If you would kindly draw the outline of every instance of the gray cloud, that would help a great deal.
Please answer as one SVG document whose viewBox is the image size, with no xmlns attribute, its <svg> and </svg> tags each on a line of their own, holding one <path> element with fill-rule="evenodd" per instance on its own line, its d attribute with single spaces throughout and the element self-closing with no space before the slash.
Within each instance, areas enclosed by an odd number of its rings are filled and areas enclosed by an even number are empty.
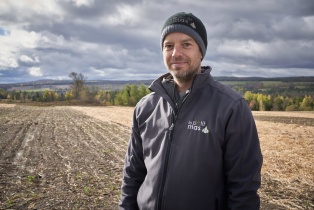
<svg viewBox="0 0 314 210">
<path fill-rule="evenodd" d="M 159 40 L 162 25 L 169 16 L 180 11 L 192 12 L 202 20 L 206 26 L 208 34 L 208 50 L 202 65 L 211 65 L 213 69 L 212 74 L 219 76 L 263 76 L 267 77 L 290 76 L 314 76 L 314 0 L 284 0 L 274 1 L 270 0 L 210 1 L 197 0 L 193 1 L 161 0 L 157 1 L 137 0 L 130 1 L 122 0 L 77 0 L 17 1 L 3 0 L 0 4 L 0 43 L 1 47 L 0 56 L 0 83 L 6 82 L 27 81 L 42 79 L 68 79 L 68 74 L 72 71 L 83 73 L 89 79 L 153 79 L 166 72 L 163 64 Z"/>
</svg>

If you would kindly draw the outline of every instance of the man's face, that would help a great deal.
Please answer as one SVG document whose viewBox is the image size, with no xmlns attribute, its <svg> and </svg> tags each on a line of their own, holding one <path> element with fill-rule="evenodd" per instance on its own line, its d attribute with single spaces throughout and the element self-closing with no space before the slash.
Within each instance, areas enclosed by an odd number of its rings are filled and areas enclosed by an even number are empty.
<svg viewBox="0 0 314 210">
<path fill-rule="evenodd" d="M 167 68 L 171 74 L 174 78 L 176 80 L 183 82 L 187 82 L 193 79 L 195 74 L 200 73 L 201 69 L 201 65 L 202 55 L 199 47 L 195 40 L 191 37 L 183 33 L 179 33 L 171 33 L 166 36 L 163 43 L 163 57 L 164 63 Z"/>
</svg>

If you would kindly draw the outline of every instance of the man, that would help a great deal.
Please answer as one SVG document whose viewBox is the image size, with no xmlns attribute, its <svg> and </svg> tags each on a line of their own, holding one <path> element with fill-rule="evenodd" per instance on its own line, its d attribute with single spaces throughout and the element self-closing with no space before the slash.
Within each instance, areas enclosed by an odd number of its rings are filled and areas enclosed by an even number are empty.
<svg viewBox="0 0 314 210">
<path fill-rule="evenodd" d="M 260 173 L 262 162 L 262 156 L 256 126 L 250 110 L 245 100 L 230 88 L 214 80 L 210 74 L 210 67 L 201 67 L 201 62 L 205 55 L 207 47 L 207 37 L 206 30 L 202 22 L 191 13 L 179 13 L 170 17 L 163 26 L 161 37 L 161 41 L 164 63 L 169 72 L 153 82 L 150 87 L 152 93 L 144 97 L 136 106 L 133 117 L 132 132 L 126 156 L 119 209 L 148 209 L 192 210 L 205 209 L 209 210 L 218 209 L 259 209 L 260 203 L 257 191 L 260 186 Z"/>
</svg>

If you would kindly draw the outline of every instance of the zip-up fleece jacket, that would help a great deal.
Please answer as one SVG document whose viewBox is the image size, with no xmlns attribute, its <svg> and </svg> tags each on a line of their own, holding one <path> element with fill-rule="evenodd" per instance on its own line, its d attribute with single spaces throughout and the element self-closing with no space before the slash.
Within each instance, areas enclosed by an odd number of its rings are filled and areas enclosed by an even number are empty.
<svg viewBox="0 0 314 210">
<path fill-rule="evenodd" d="M 261 182 L 260 172 L 262 164 L 262 156 L 256 126 L 250 110 L 243 97 L 228 87 L 213 79 L 208 69 L 202 73 L 195 76 L 192 86 L 179 105 L 174 102 L 173 97 L 168 94 L 162 83 L 163 78 L 169 77 L 169 74 L 163 76 L 153 82 L 150 88 L 153 92 L 143 98 L 137 105 L 134 111 L 132 130 L 125 161 L 119 208 L 131 210 L 135 209 L 152 210 L 156 209 L 169 210 L 209 210 L 232 209 L 250 210 L 259 209 L 260 201 L 257 191 Z"/>
</svg>

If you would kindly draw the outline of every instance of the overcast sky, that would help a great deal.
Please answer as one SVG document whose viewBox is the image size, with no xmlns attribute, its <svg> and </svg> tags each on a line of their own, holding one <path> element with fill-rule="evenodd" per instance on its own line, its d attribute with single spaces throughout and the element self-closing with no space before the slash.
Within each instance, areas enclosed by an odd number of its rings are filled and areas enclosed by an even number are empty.
<svg viewBox="0 0 314 210">
<path fill-rule="evenodd" d="M 154 79 L 167 71 L 164 67 L 160 45 L 160 35 L 162 26 L 168 17 L 178 12 L 191 12 L 202 20 L 207 29 L 208 43 L 207 53 L 201 65 L 211 65 L 213 76 L 248 76 L 269 77 L 314 76 L 314 0 L 224 0 L 218 1 L 208 0 L 62 0 L 0 0 L 0 83 L 6 83 L 38 80 L 43 79 L 71 79 L 67 76 L 73 71 L 81 73 L 89 79 L 114 80 L 127 80 Z"/>
</svg>

